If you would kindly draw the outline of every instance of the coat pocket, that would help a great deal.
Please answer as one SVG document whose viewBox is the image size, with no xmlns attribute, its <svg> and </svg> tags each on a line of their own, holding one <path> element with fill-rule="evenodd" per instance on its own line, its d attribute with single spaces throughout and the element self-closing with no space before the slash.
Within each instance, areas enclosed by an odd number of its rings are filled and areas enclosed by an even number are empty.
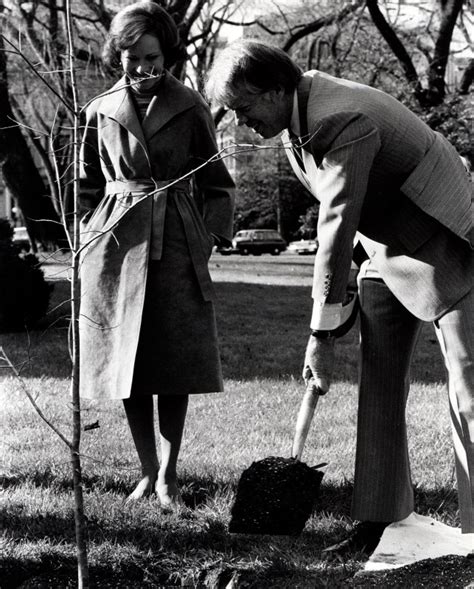
<svg viewBox="0 0 474 589">
<path fill-rule="evenodd" d="M 390 224 L 390 228 L 396 238 L 404 247 L 408 252 L 413 253 L 430 239 L 436 231 L 440 228 L 441 224 L 435 219 L 421 209 L 407 197 L 403 198 L 402 203 L 393 216 Z"/>
<path fill-rule="evenodd" d="M 113 227 L 128 210 L 131 207 L 125 206 L 121 206 L 117 201 L 116 195 L 106 195 L 102 200 L 89 218 L 85 222 L 81 228 L 80 240 L 82 245 L 91 245 L 107 233 L 114 229 Z"/>
</svg>

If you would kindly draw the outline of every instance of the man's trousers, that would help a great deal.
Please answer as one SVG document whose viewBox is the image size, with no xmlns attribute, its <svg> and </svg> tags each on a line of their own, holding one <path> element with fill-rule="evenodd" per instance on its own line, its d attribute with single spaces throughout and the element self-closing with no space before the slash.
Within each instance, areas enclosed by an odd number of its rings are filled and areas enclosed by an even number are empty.
<svg viewBox="0 0 474 589">
<path fill-rule="evenodd" d="M 394 296 L 377 274 L 370 271 L 370 265 L 364 263 L 358 278 L 361 310 L 361 364 L 355 480 L 352 510 L 352 518 L 362 521 L 394 522 L 406 518 L 415 508 L 408 453 L 405 411 L 409 387 L 410 365 L 422 322 L 410 313 Z M 470 292 L 435 323 L 435 329 L 442 351 L 447 371 L 449 403 L 455 455 L 461 523 L 463 533 L 474 533 L 474 291 Z"/>
</svg>

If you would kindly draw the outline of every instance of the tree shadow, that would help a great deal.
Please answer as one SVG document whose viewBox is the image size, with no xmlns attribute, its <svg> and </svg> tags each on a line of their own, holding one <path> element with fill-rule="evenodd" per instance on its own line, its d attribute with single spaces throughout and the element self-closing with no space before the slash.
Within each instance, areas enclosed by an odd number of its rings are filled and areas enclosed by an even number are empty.
<svg viewBox="0 0 474 589">
<path fill-rule="evenodd" d="M 78 576 L 76 559 L 62 554 L 55 554 L 51 556 L 42 554 L 41 560 L 26 557 L 18 558 L 8 557 L 0 558 L 1 589 L 74 589 L 78 587 L 77 576 Z M 181 586 L 181 582 L 175 585 L 168 582 L 172 571 L 154 574 L 152 580 L 146 580 L 147 571 L 146 562 L 135 562 L 127 558 L 124 563 L 112 564 L 89 565 L 90 589 L 129 589 L 133 588 L 152 589 L 176 586 Z"/>
<path fill-rule="evenodd" d="M 74 540 L 73 513 L 66 517 L 49 513 L 42 515 L 25 513 L 22 506 L 9 505 L 0 509 L 0 521 L 7 523 L 11 536 L 23 537 L 26 528 L 31 539 L 48 537 L 54 540 L 67 539 Z M 217 481 L 211 477 L 183 477 L 180 481 L 186 507 L 190 508 L 188 515 L 194 510 L 206 505 L 213 506 L 216 500 L 224 498 L 229 505 L 233 504 L 237 486 L 237 480 L 223 480 Z M 312 516 L 314 520 L 330 517 L 339 520 L 339 529 L 350 521 L 350 512 L 353 489 L 353 481 L 346 481 L 337 484 L 332 482 L 327 483 L 323 480 L 315 497 Z M 416 512 L 423 515 L 439 513 L 450 513 L 457 526 L 457 492 L 452 486 L 442 486 L 435 489 L 419 487 L 414 488 Z M 4 476 L 0 482 L 0 487 L 7 488 L 27 484 L 62 492 L 69 492 L 73 490 L 72 482 L 66 478 L 54 477 L 49 470 L 36 476 L 24 475 L 9 479 Z M 83 475 L 84 492 L 112 493 L 125 500 L 132 490 L 133 486 L 108 477 Z M 136 521 L 136 525 L 127 520 L 122 528 L 117 522 L 113 522 L 113 535 L 118 534 L 123 541 L 132 540 L 137 536 L 145 538 L 140 531 L 145 522 Z M 88 523 L 91 539 L 96 531 L 103 536 L 107 530 L 103 523 L 95 525 L 93 519 L 89 518 Z M 224 524 L 226 517 L 216 522 L 212 535 L 226 532 Z M 154 541 L 154 533 L 158 536 L 163 532 L 150 530 L 146 533 L 152 536 L 146 539 L 147 544 Z M 180 530 L 180 536 L 197 532 L 193 530 Z M 305 535 L 318 535 L 321 533 L 305 529 Z M 238 534 L 234 537 L 244 537 Z"/>
<path fill-rule="evenodd" d="M 186 507 L 195 509 L 215 499 L 217 495 L 230 495 L 234 492 L 236 485 L 236 480 L 216 480 L 210 476 L 194 477 L 185 476 L 180 477 L 180 490 Z M 0 489 L 20 487 L 26 484 L 37 488 L 48 489 L 60 492 L 73 492 L 73 481 L 67 476 L 59 476 L 53 473 L 50 468 L 40 471 L 36 471 L 31 474 L 26 473 L 18 474 L 0 474 Z M 128 482 L 122 478 L 109 476 L 93 475 L 85 473 L 82 477 L 82 482 L 85 492 L 89 491 L 114 494 L 125 499 L 131 494 L 134 489 L 136 482 Z"/>
<path fill-rule="evenodd" d="M 235 574 L 249 587 L 261 589 L 267 587 L 324 587 L 330 569 L 331 587 L 348 586 L 345 582 L 351 579 L 361 564 L 360 555 L 336 563 L 315 568 L 307 565 L 320 561 L 322 548 L 343 538 L 351 527 L 349 513 L 353 487 L 352 482 L 322 484 L 312 515 L 301 535 L 292 537 L 263 535 L 229 534 L 226 513 L 217 515 L 212 511 L 213 501 L 225 494 L 231 505 L 237 482 L 230 480 L 216 481 L 208 477 L 187 477 L 182 484 L 193 499 L 195 508 L 207 503 L 210 509 L 201 512 L 190 509 L 161 518 L 128 517 L 120 519 L 90 515 L 87 521 L 87 535 L 90 546 L 112 543 L 116 546 L 134 546 L 133 557 L 126 550 L 119 562 L 91 561 L 92 587 L 165 587 L 182 586 L 189 551 L 198 550 L 207 557 L 202 560 L 202 570 L 197 571 L 194 587 L 225 587 Z M 75 560 L 61 553 L 52 555 L 45 553 L 38 559 L 0 557 L 1 589 L 19 587 L 28 580 L 26 587 L 74 587 L 77 574 Z M 61 516 L 50 513 L 44 515 L 30 514 L 19 506 L 10 505 L 0 511 L 0 520 L 11 541 L 24 540 L 26 529 L 28 542 L 74 543 L 74 524 L 72 512 Z M 415 489 L 416 512 L 432 515 L 442 508 L 456 512 L 456 499 L 454 490 L 446 487 L 435 490 Z M 112 491 L 124 496 L 131 490 L 101 477 L 85 477 L 86 490 Z M 70 484 L 46 475 L 42 483 L 70 490 Z M 265 565 L 251 568 L 244 564 L 258 562 Z M 150 510 L 156 509 L 156 503 L 149 501 Z M 26 483 L 26 477 L 16 484 Z"/>
</svg>

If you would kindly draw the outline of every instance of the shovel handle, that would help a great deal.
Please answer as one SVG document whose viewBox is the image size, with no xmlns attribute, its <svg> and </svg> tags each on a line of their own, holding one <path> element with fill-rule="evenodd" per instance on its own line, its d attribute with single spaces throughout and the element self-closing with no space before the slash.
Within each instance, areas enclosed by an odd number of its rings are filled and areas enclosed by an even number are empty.
<svg viewBox="0 0 474 589">
<path fill-rule="evenodd" d="M 309 384 L 304 394 L 298 414 L 297 419 L 292 450 L 292 457 L 301 461 L 302 454 L 308 433 L 318 401 L 319 395 L 316 391 L 315 387 Z"/>
</svg>

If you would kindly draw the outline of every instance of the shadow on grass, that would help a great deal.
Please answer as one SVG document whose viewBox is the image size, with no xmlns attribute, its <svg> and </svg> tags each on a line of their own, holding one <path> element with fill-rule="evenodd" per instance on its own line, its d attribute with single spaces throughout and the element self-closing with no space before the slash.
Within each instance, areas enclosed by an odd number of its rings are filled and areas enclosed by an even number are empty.
<svg viewBox="0 0 474 589">
<path fill-rule="evenodd" d="M 43 556 L 40 560 L 24 558 L 0 558 L 0 565 L 1 589 L 68 589 L 77 587 L 77 566 L 75 558 L 55 553 L 53 557 Z M 127 559 L 121 566 L 89 565 L 90 583 L 90 589 L 108 588 L 112 589 L 125 588 L 129 589 L 137 587 L 148 589 L 181 586 L 181 581 L 175 585 L 169 583 L 170 572 L 154 574 L 152 580 L 147 580 L 146 562 L 138 563 Z"/>
<path fill-rule="evenodd" d="M 192 478 L 188 477 L 180 477 L 180 484 L 181 493 L 186 507 L 193 509 L 205 504 L 217 496 L 228 495 L 232 494 L 236 487 L 235 481 L 217 481 L 209 477 Z M 31 485 L 37 488 L 48 489 L 59 492 L 73 492 L 73 483 L 70 478 L 56 475 L 49 468 L 42 471 L 36 471 L 31 474 L 0 474 L 0 488 L 6 489 L 11 488 L 20 488 L 26 484 Z M 83 487 L 86 492 L 111 493 L 120 496 L 125 500 L 134 490 L 136 482 L 130 483 L 120 478 L 86 474 L 82 476 Z"/>
<path fill-rule="evenodd" d="M 200 569 L 195 568 L 189 573 L 180 568 L 179 563 L 162 562 L 164 559 L 154 559 L 152 555 L 133 559 L 125 559 L 117 566 L 89 565 L 90 589 L 169 589 L 173 587 L 184 587 L 222 589 L 226 587 L 244 587 L 248 589 L 280 589 L 311 588 L 316 589 L 328 587 L 328 573 L 325 567 L 311 571 L 277 558 L 269 558 L 263 567 L 261 563 L 254 570 L 250 570 L 241 563 L 226 563 L 224 558 L 211 563 L 203 562 Z M 1 589 L 71 589 L 77 587 L 77 568 L 72 559 L 56 555 L 53 559 L 32 560 L 0 559 L 0 574 L 3 580 Z M 331 588 L 336 589 L 345 587 L 360 566 L 358 562 L 353 561 L 349 564 L 331 566 Z"/>
<path fill-rule="evenodd" d="M 73 515 L 63 518 L 53 514 L 25 514 L 21 504 L 11 504 L 0 510 L 0 519 L 3 529 L 9 529 L 11 537 L 23 538 L 27 529 L 29 538 L 73 539 Z M 180 481 L 183 497 L 186 507 L 184 519 L 199 517 L 199 508 L 213 506 L 216 501 L 228 503 L 229 513 L 236 489 L 236 483 L 224 481 L 217 482 L 210 477 L 184 478 Z M 325 483 L 323 479 L 314 507 L 313 516 L 315 520 L 329 517 L 343 521 L 349 521 L 353 483 L 348 481 L 342 484 Z M 454 514 L 457 509 L 457 493 L 452 487 L 441 487 L 434 489 L 415 488 L 415 510 L 422 515 L 444 512 Z M 21 488 L 25 483 L 62 492 L 72 492 L 72 483 L 66 478 L 55 477 L 49 472 L 45 472 L 41 480 L 39 472 L 36 477 L 24 476 L 0 480 L 0 486 L 4 488 L 15 487 Z M 113 536 L 118 535 L 123 542 L 129 541 L 135 543 L 140 539 L 148 545 L 157 542 L 162 535 L 162 530 L 149 529 L 144 531 L 144 522 L 136 520 L 136 525 L 128 520 L 122 528 L 118 522 L 113 522 Z M 84 476 L 84 487 L 86 492 L 114 494 L 124 502 L 133 489 L 133 485 L 128 485 L 123 482 L 96 476 L 90 477 Z M 88 522 L 91 539 L 97 532 L 101 538 L 107 535 L 107 523 L 99 523 L 90 518 Z M 213 532 L 208 526 L 209 538 L 227 533 L 221 520 L 212 519 Z M 193 531 L 180 530 L 180 543 L 187 534 L 194 535 Z M 159 509 L 159 502 L 152 497 L 149 501 L 151 506 L 156 505 Z M 197 509 L 196 516 L 192 513 Z M 169 513 L 165 508 L 164 514 Z"/>
<path fill-rule="evenodd" d="M 250 380 L 261 378 L 300 378 L 302 361 L 307 340 L 312 301 L 309 287 L 254 284 L 240 282 L 217 282 L 215 286 L 217 294 L 216 309 L 224 377 L 229 379 Z M 70 311 L 69 298 L 69 282 L 56 280 L 53 293 L 50 312 L 34 331 L 2 334 L 2 345 L 14 364 L 20 368 L 24 377 L 47 377 L 70 378 L 70 362 L 67 342 Z M 412 368 L 412 379 L 424 383 L 442 382 L 445 378 L 442 358 L 431 325 L 427 323 L 422 330 Z M 335 373 L 340 382 L 358 383 L 358 330 L 357 326 L 338 341 Z"/>
<path fill-rule="evenodd" d="M 291 551 L 302 551 L 305 555 L 303 559 L 318 560 L 320 551 L 327 538 L 314 531 L 307 531 L 297 538 L 229 534 L 224 523 L 211 518 L 207 519 L 184 513 L 179 522 L 169 521 L 159 525 L 136 518 L 122 527 L 89 518 L 87 528 L 90 548 L 111 542 L 121 554 L 119 561 L 109 565 L 103 556 L 89 568 L 95 587 L 171 587 L 176 586 L 207 587 L 225 587 L 236 573 L 248 588 L 295 587 L 294 578 L 296 574 L 299 587 L 318 587 L 317 578 L 322 582 L 325 578 L 325 571 L 311 572 L 298 564 L 299 556 L 293 559 Z M 63 588 L 76 586 L 74 581 L 77 574 L 74 561 L 60 553 L 51 558 L 0 558 L 1 589 L 17 587 Z M 74 543 L 72 514 L 70 519 L 65 518 L 45 517 L 38 525 L 30 518 L 18 518 L 11 523 L 14 530 L 29 526 L 28 539 L 31 543 L 36 538 L 46 541 Z M 190 557 L 197 549 L 202 559 L 190 561 Z M 14 542 L 19 537 L 14 533 L 9 535 Z M 129 549 L 133 545 L 133 555 Z"/>
<path fill-rule="evenodd" d="M 136 589 L 163 589 L 186 586 L 201 589 L 209 588 L 244 587 L 248 589 L 320 589 L 330 587 L 334 589 L 354 587 L 376 587 L 383 589 L 387 587 L 437 589 L 455 589 L 472 586 L 473 559 L 457 556 L 447 556 L 436 559 L 427 559 L 396 569 L 353 576 L 362 569 L 364 562 L 354 558 L 335 563 L 323 563 L 315 556 L 311 566 L 301 566 L 277 557 L 269 558 L 266 562 L 251 570 L 233 559 L 202 563 L 201 569 L 194 568 L 189 576 L 178 567 L 174 571 L 168 562 L 164 565 L 149 554 L 145 557 L 123 560 L 118 566 L 94 565 L 89 566 L 91 589 Z M 0 574 L 3 580 L 1 589 L 60 589 L 77 588 L 77 570 L 70 558 L 64 558 L 60 556 L 40 562 L 31 560 L 0 559 Z"/>
<path fill-rule="evenodd" d="M 235 490 L 235 482 L 219 481 L 206 477 L 189 477 L 181 481 L 185 496 L 197 509 L 186 509 L 177 514 L 159 510 L 158 502 L 151 500 L 140 505 L 141 513 L 121 513 L 130 509 L 124 505 L 119 518 L 104 507 L 104 514 L 96 511 L 87 518 L 88 546 L 97 548 L 101 556 L 90 556 L 91 587 L 172 587 L 176 586 L 209 587 L 225 587 L 235 575 L 250 589 L 308 587 L 327 587 L 327 580 L 331 578 L 331 587 L 347 587 L 349 581 L 361 565 L 358 557 L 326 565 L 322 564 L 320 550 L 345 536 L 350 526 L 349 512 L 353 487 L 351 481 L 340 484 L 322 484 L 313 514 L 302 534 L 297 537 L 230 534 L 227 529 L 227 517 L 222 511 L 222 497 L 229 512 Z M 76 561 L 55 548 L 53 556 L 44 551 L 38 559 L 0 557 L 0 588 L 39 587 L 58 588 L 76 587 Z M 0 512 L 0 524 L 12 542 L 22 541 L 50 543 L 56 547 L 74 544 L 73 514 L 66 511 L 63 517 L 54 514 L 39 515 L 26 513 L 21 504 L 12 504 Z M 433 515 L 441 506 L 448 512 L 456 512 L 456 494 L 450 487 L 434 490 L 415 489 L 417 513 Z M 85 477 L 86 491 L 115 493 L 124 500 L 132 488 L 117 481 L 99 477 Z M 70 492 L 71 486 L 67 479 L 59 480 L 47 471 L 43 476 L 25 477 L 3 482 L 4 487 L 28 483 Z M 100 546 L 115 546 L 110 563 Z M 150 518 L 142 516 L 143 507 L 150 510 Z M 214 506 L 220 500 L 220 513 L 215 513 Z M 196 550 L 203 556 L 196 560 Z M 320 562 L 321 566 L 307 566 Z"/>
</svg>

